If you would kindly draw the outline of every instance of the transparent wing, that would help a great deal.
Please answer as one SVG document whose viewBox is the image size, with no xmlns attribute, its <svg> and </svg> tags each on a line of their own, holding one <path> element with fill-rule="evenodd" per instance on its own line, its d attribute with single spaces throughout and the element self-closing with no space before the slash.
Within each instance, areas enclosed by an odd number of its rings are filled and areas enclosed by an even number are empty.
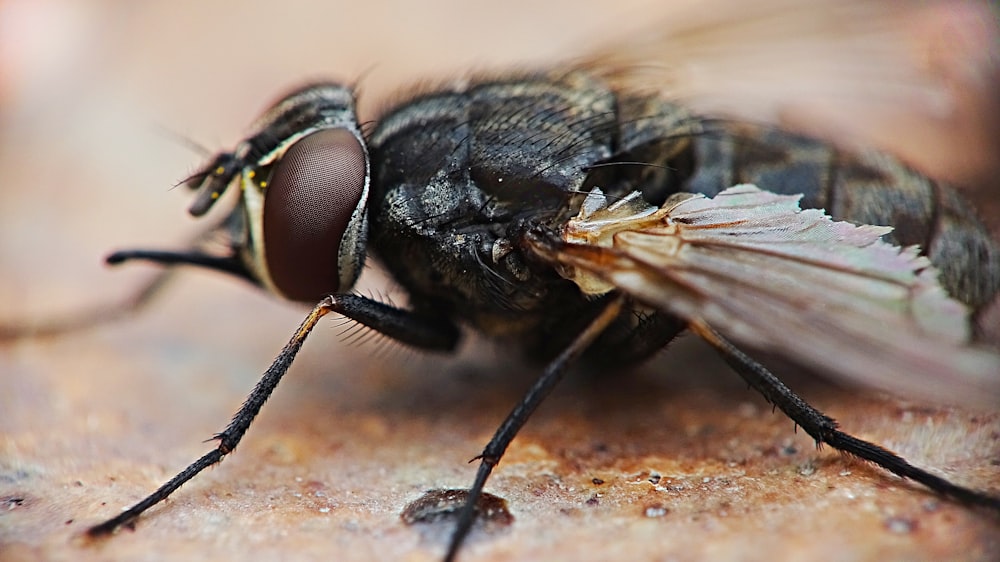
<svg viewBox="0 0 1000 562">
<path fill-rule="evenodd" d="M 697 113 L 780 125 L 853 148 L 881 147 L 934 176 L 954 181 L 983 178 L 971 175 L 974 168 L 987 177 L 997 169 L 993 150 L 983 150 L 984 144 L 997 149 L 996 127 L 1000 120 L 1000 101 L 995 94 L 1000 78 L 1000 19 L 985 0 L 922 1 L 900 0 L 679 0 L 672 2 L 668 17 L 630 32 L 628 36 L 610 37 L 608 46 L 585 60 L 585 64 L 621 87 L 642 91 L 653 91 L 682 102 Z"/>
<path fill-rule="evenodd" d="M 691 321 L 702 321 L 743 344 L 777 353 L 843 378 L 914 397 L 953 400 L 993 407 L 1000 402 L 1000 354 L 971 345 L 967 309 L 944 292 L 930 263 L 913 248 L 899 248 L 879 240 L 890 228 L 835 222 L 821 210 L 800 210 L 797 196 L 782 196 L 742 184 L 711 198 L 690 194 L 675 195 L 660 208 L 648 206 L 637 193 L 610 206 L 598 189 L 588 196 L 579 215 L 565 226 L 559 246 L 532 244 L 542 256 L 559 264 L 562 274 L 593 295 L 619 289 L 648 305 Z"/>
</svg>

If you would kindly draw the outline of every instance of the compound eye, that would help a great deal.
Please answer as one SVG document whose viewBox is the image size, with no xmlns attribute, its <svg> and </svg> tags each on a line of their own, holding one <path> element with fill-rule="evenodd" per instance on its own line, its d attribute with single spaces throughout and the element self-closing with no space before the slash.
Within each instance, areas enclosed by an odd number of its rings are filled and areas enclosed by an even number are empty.
<svg viewBox="0 0 1000 562">
<path fill-rule="evenodd" d="M 287 299 L 314 302 L 329 294 L 340 291 L 341 277 L 338 262 L 341 254 L 340 247 L 354 216 L 360 217 L 364 210 L 358 208 L 365 196 L 368 170 L 366 153 L 355 133 L 343 127 L 321 130 L 304 137 L 291 146 L 274 166 L 269 185 L 265 189 L 263 216 L 263 238 L 268 272 L 274 285 Z"/>
</svg>

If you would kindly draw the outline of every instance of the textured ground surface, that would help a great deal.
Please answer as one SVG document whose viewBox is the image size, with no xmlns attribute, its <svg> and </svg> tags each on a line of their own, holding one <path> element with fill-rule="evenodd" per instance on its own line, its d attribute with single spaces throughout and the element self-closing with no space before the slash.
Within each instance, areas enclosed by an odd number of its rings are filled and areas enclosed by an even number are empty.
<svg viewBox="0 0 1000 562">
<path fill-rule="evenodd" d="M 201 273 L 181 274 L 156 303 L 138 317 L 84 332 L 0 347 L 0 560 L 270 560 L 281 556 L 301 560 L 435 560 L 444 548 L 441 527 L 408 527 L 399 519 L 404 507 L 430 489 L 467 487 L 475 469 L 467 464 L 535 373 L 510 362 L 505 352 L 474 345 L 456 362 L 392 348 L 373 355 L 373 344 L 345 344 L 336 320 L 324 323 L 236 453 L 110 541 L 85 545 L 77 533 L 139 499 L 211 446 L 201 441 L 221 428 L 305 313 L 234 282 Z M 177 245 L 198 227 L 183 214 L 187 194 L 168 186 L 195 165 L 190 153 L 151 129 L 159 123 L 212 146 L 232 142 L 266 100 L 302 78 L 337 73 L 350 78 L 370 69 L 365 91 L 375 96 L 421 75 L 475 65 L 561 57 L 581 38 L 570 23 L 543 25 L 549 11 L 511 20 L 505 32 L 485 37 L 455 8 L 401 15 L 392 5 L 357 14 L 304 10 L 278 25 L 273 14 L 235 8 L 199 12 L 198 3 L 125 12 L 55 2 L 53 36 L 74 40 L 67 64 L 31 83 L 47 86 L 20 100 L 0 124 L 0 311 L 4 321 L 116 300 L 148 279 L 149 269 L 107 271 L 98 264 L 110 247 Z M 473 535 L 467 559 L 848 560 L 991 560 L 1000 554 L 1000 524 L 828 450 L 822 452 L 689 340 L 683 341 L 652 364 L 628 376 L 570 380 L 546 403 L 512 446 L 488 488 L 508 502 L 513 525 Z M 858 436 L 880 442 L 942 475 L 977 488 L 1000 490 L 1000 415 L 931 408 L 839 390 L 812 379 L 792 378 L 793 386 Z M 997 193 L 983 190 L 974 195 L 993 218 Z M 374 274 L 365 286 L 381 289 L 385 284 Z"/>
</svg>

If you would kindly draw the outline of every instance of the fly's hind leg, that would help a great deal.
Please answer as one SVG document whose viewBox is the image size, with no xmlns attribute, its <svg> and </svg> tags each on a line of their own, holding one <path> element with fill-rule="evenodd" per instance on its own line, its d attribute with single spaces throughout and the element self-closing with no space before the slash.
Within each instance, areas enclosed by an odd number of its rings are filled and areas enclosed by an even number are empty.
<svg viewBox="0 0 1000 562">
<path fill-rule="evenodd" d="M 838 450 L 872 463 L 892 473 L 919 483 L 939 494 L 969 505 L 985 507 L 1000 512 L 1000 499 L 953 483 L 913 465 L 898 455 L 876 444 L 862 440 L 840 430 L 836 421 L 810 405 L 797 395 L 766 368 L 752 359 L 710 327 L 702 322 L 691 322 L 689 328 L 713 347 L 723 358 L 748 384 L 759 392 L 771 403 L 782 411 L 820 444 L 825 443 Z"/>
</svg>

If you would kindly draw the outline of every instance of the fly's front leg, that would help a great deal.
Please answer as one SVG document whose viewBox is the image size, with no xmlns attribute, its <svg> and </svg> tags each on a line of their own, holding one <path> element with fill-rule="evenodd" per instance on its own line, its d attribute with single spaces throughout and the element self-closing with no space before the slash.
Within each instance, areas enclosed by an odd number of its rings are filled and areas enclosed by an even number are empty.
<svg viewBox="0 0 1000 562">
<path fill-rule="evenodd" d="M 341 314 L 401 342 L 425 349 L 446 351 L 454 348 L 459 338 L 457 327 L 444 320 L 425 317 L 412 312 L 392 307 L 367 298 L 354 295 L 334 295 L 324 299 L 314 307 L 264 374 L 226 428 L 214 436 L 219 445 L 190 465 L 148 496 L 119 515 L 89 529 L 86 534 L 95 537 L 110 534 L 120 527 L 130 523 L 147 510 L 165 499 L 172 493 L 203 470 L 218 463 L 238 445 L 254 419 L 292 363 L 306 338 L 322 317 L 332 312 Z"/>
<path fill-rule="evenodd" d="M 109 265 L 117 265 L 130 261 L 145 261 L 154 263 L 165 267 L 157 275 L 126 297 L 111 303 L 104 303 L 50 318 L 30 319 L 22 323 L 0 324 L 0 343 L 28 338 L 50 337 L 69 332 L 86 329 L 121 320 L 139 312 L 157 297 L 172 278 L 178 265 L 190 265 L 228 274 L 255 285 L 259 284 L 239 257 L 239 248 L 234 246 L 226 255 L 213 255 L 196 249 L 200 242 L 209 238 L 213 232 L 223 231 L 229 228 L 227 224 L 231 219 L 199 233 L 193 240 L 189 248 L 177 251 L 134 249 L 114 252 L 104 260 Z"/>
<path fill-rule="evenodd" d="M 161 293 L 176 271 L 170 267 L 183 264 L 203 267 L 231 274 L 255 284 L 249 273 L 236 256 L 213 256 L 195 250 L 183 251 L 130 250 L 113 253 L 104 260 L 110 265 L 117 265 L 126 261 L 142 260 L 168 266 L 136 291 L 122 299 L 112 303 L 105 303 L 82 310 L 73 311 L 66 315 L 39 319 L 32 318 L 23 323 L 0 325 L 0 342 L 31 338 L 51 337 L 65 333 L 90 328 L 120 320 L 138 312 L 152 302 Z"/>
<path fill-rule="evenodd" d="M 837 422 L 810 405 L 797 395 L 768 370 L 741 351 L 704 322 L 695 321 L 690 323 L 690 329 L 715 348 L 723 358 L 748 384 L 759 392 L 771 403 L 781 410 L 820 444 L 825 443 L 840 451 L 873 463 L 899 476 L 913 480 L 942 495 L 964 503 L 1000 511 L 1000 499 L 953 483 L 913 465 L 898 455 L 878 445 L 858 438 L 839 430 Z"/>
<path fill-rule="evenodd" d="M 0 343 L 9 342 L 31 338 L 45 338 L 94 327 L 124 319 L 145 307 L 161 293 L 174 274 L 174 270 L 163 270 L 133 293 L 120 300 L 110 303 L 104 303 L 52 317 L 30 317 L 26 320 L 13 322 L 9 324 L 0 324 Z"/>
</svg>

